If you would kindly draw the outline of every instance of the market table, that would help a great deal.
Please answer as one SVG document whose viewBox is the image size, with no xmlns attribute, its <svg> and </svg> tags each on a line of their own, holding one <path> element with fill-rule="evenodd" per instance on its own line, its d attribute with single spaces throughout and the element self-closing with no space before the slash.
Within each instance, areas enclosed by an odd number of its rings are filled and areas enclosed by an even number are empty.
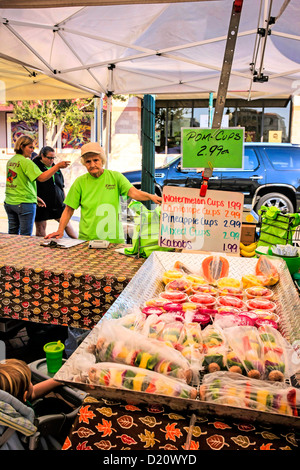
<svg viewBox="0 0 300 470">
<path fill-rule="evenodd" d="M 226 450 L 290 450 L 299 451 L 300 435 L 292 429 L 239 421 L 228 418 L 224 419 L 217 416 L 197 416 L 181 411 L 177 412 L 165 406 L 159 405 L 135 405 L 120 401 L 114 401 L 96 398 L 88 395 L 85 399 L 80 409 L 70 432 L 64 443 L 62 450 L 92 450 L 115 451 L 120 450 L 169 451 Z"/>
<path fill-rule="evenodd" d="M 1 317 L 68 326 L 79 328 L 92 329 L 99 321 L 143 264 L 145 259 L 126 256 L 115 251 L 123 245 L 111 245 L 106 249 L 90 249 L 87 242 L 67 249 L 46 247 L 39 244 L 44 240 L 38 237 L 30 237 L 0 233 L 0 287 Z"/>
</svg>

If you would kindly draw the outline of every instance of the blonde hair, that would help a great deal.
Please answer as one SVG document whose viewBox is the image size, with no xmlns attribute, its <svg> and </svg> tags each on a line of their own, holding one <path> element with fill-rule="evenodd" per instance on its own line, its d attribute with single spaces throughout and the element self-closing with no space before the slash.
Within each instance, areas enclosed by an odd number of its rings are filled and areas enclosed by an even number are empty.
<svg viewBox="0 0 300 470">
<path fill-rule="evenodd" d="M 25 136 L 27 135 L 19 137 L 15 143 L 14 149 L 15 153 L 24 155 L 23 154 L 23 150 L 25 146 L 32 144 L 34 144 L 34 140 L 29 136 Z"/>
<path fill-rule="evenodd" d="M 95 156 L 99 156 L 101 158 L 103 166 L 106 164 L 106 158 L 105 151 L 101 148 L 102 149 L 98 152 L 100 153 L 90 152 L 89 152 L 85 154 L 81 158 L 81 162 L 84 166 L 85 165 L 85 161 L 87 158 L 91 158 Z"/>
<path fill-rule="evenodd" d="M 31 381 L 31 371 L 28 365 L 24 361 L 16 359 L 7 359 L 0 363 L 0 389 L 10 394 L 15 397 L 21 401 L 23 401 L 25 392 L 29 390 Z"/>
</svg>

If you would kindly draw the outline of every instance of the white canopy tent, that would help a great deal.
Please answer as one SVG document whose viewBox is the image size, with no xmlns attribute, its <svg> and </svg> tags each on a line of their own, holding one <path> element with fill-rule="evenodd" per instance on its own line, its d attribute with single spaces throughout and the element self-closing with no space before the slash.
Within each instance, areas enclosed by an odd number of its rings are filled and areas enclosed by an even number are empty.
<svg viewBox="0 0 300 470">
<path fill-rule="evenodd" d="M 110 93 L 121 94 L 189 95 L 207 98 L 210 92 L 217 93 L 233 0 L 214 0 L 166 2 L 142 2 L 125 0 L 87 1 L 15 0 L 12 7 L 8 0 L 1 0 L 0 5 L 8 8 L 0 8 L 0 56 L 19 61 L 39 70 L 49 77 L 58 79 L 89 91 L 97 96 Z M 235 51 L 227 93 L 227 97 L 251 100 L 267 97 L 288 97 L 298 92 L 300 87 L 300 5 L 299 0 L 244 0 Z"/>
<path fill-rule="evenodd" d="M 39 99 L 43 100 L 54 99 L 62 99 L 85 98 L 93 96 L 90 92 L 71 85 L 55 78 L 50 77 L 42 73 L 38 70 L 30 68 L 26 64 L 7 60 L 0 56 L 0 103 L 4 103 L 8 101 L 27 100 L 34 100 Z"/>
</svg>

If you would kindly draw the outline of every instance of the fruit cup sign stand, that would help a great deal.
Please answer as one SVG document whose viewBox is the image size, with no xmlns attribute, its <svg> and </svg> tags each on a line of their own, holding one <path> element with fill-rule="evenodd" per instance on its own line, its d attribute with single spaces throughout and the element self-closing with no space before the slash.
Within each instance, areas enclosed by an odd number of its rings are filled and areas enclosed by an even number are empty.
<svg viewBox="0 0 300 470">
<path fill-rule="evenodd" d="M 239 254 L 239 250 L 241 233 L 244 197 L 242 193 L 237 193 L 226 191 L 217 191 L 207 190 L 205 197 L 201 197 L 198 189 L 191 188 L 166 186 L 163 190 L 160 225 L 159 245 L 166 248 L 174 248 L 188 250 L 195 250 L 230 253 L 231 254 Z"/>
</svg>

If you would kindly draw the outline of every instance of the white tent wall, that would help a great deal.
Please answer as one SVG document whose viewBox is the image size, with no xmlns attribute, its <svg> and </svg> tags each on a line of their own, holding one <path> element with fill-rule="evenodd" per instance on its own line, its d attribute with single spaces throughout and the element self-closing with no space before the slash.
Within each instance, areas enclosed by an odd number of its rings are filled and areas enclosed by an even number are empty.
<svg viewBox="0 0 300 470">
<path fill-rule="evenodd" d="M 93 96 L 90 92 L 85 90 L 48 76 L 35 69 L 31 69 L 27 64 L 12 61 L 0 56 L 0 103 L 4 103 L 7 101 L 46 99 L 62 99 L 85 98 L 89 98 Z"/>
</svg>

